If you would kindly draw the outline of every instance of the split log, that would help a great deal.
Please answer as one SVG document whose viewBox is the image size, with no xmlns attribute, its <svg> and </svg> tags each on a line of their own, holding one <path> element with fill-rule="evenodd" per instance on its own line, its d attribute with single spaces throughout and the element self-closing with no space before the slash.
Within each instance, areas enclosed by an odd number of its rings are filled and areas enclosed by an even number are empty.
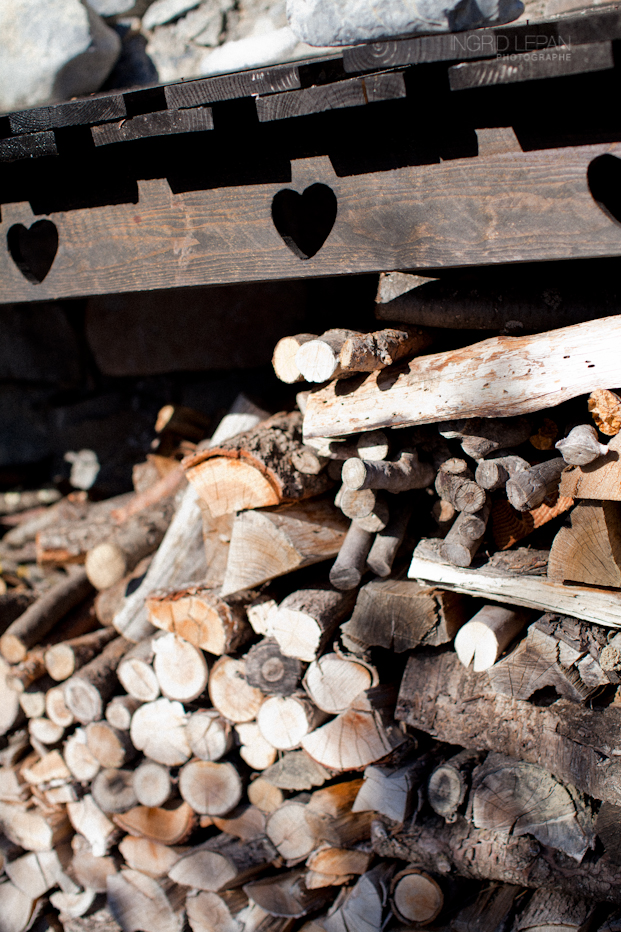
<svg viewBox="0 0 621 932">
<path fill-rule="evenodd" d="M 305 379 L 296 362 L 296 355 L 301 346 L 319 338 L 316 334 L 303 333 L 282 338 L 277 342 L 272 359 L 272 363 L 275 374 L 282 381 L 288 384 L 304 381 Z"/>
<path fill-rule="evenodd" d="M 125 690 L 132 698 L 141 702 L 152 702 L 159 696 L 160 692 L 159 682 L 153 669 L 152 662 L 155 655 L 152 636 L 148 636 L 128 650 L 119 663 L 117 670 L 118 679 Z"/>
<path fill-rule="evenodd" d="M 28 608 L 21 616 L 11 623 L 0 639 L 0 652 L 10 663 L 16 663 L 24 659 L 29 648 L 40 642 L 54 626 L 72 608 L 84 600 L 93 591 L 84 570 L 80 568 L 68 573 L 66 580 L 53 587 Z"/>
<path fill-rule="evenodd" d="M 359 334 L 349 337 L 342 346 L 339 356 L 339 368 L 337 374 L 329 377 L 343 377 L 350 373 L 369 372 L 385 368 L 406 357 L 421 353 L 433 342 L 430 332 L 418 328 L 404 327 L 402 328 L 389 328 L 365 334 Z"/>
<path fill-rule="evenodd" d="M 71 640 L 58 643 L 46 648 L 44 659 L 45 667 L 50 676 L 58 682 L 66 680 L 77 670 L 92 660 L 115 635 L 114 629 L 102 628 Z"/>
<path fill-rule="evenodd" d="M 315 761 L 330 770 L 339 771 L 361 769 L 387 756 L 405 740 L 405 735 L 393 722 L 391 713 L 392 691 L 383 687 L 376 687 L 360 695 L 348 710 L 302 739 L 302 746 Z"/>
<path fill-rule="evenodd" d="M 95 759 L 105 768 L 121 768 L 135 757 L 136 751 L 130 740 L 128 732 L 119 731 L 105 721 L 95 721 L 88 724 L 85 730 L 88 747 Z"/>
<path fill-rule="evenodd" d="M 479 764 L 483 756 L 482 752 L 464 750 L 445 761 L 433 770 L 427 785 L 427 799 L 433 810 L 448 822 L 454 822 L 461 810 L 465 808 L 466 799 L 470 789 L 472 772 L 475 766 Z M 390 813 L 383 812 L 384 816 Z"/>
<path fill-rule="evenodd" d="M 198 760 L 186 763 L 179 773 L 179 791 L 182 797 L 198 815 L 224 816 L 237 806 L 242 796 L 243 788 L 240 776 L 232 763 L 217 763 Z"/>
<path fill-rule="evenodd" d="M 151 877 L 157 878 L 166 877 L 169 871 L 182 855 L 182 850 L 157 843 L 144 838 L 134 837 L 128 834 L 119 844 L 119 851 L 128 867 L 142 872 Z"/>
<path fill-rule="evenodd" d="M 248 509 L 277 505 L 318 495 L 326 491 L 333 483 L 325 473 L 315 475 L 297 472 L 292 466 L 291 455 L 302 447 L 302 416 L 298 411 L 287 414 L 279 414 L 265 421 L 253 430 L 235 437 L 217 447 L 199 451 L 183 461 L 187 477 L 214 517 Z"/>
<path fill-rule="evenodd" d="M 117 685 L 115 672 L 120 660 L 131 644 L 122 637 L 118 637 L 108 643 L 101 653 L 84 666 L 64 683 L 64 694 L 66 704 L 76 719 L 83 724 L 102 718 L 105 705 L 117 689 Z"/>
<path fill-rule="evenodd" d="M 565 894 L 584 896 L 601 902 L 618 903 L 621 897 L 618 869 L 605 858 L 591 859 L 579 864 L 559 852 L 541 850 L 539 843 L 527 836 L 509 837 L 499 844 L 497 834 L 488 830 L 476 828 L 460 816 L 452 823 L 445 823 L 441 816 L 423 815 L 395 830 L 395 825 L 380 818 L 373 825 L 373 848 L 381 857 L 396 858 L 414 863 L 421 869 L 444 876 L 451 872 L 475 880 L 491 880 L 537 889 L 557 890 Z"/>
<path fill-rule="evenodd" d="M 106 707 L 105 714 L 105 718 L 113 727 L 122 731 L 129 731 L 133 714 L 138 709 L 141 704 L 140 700 L 128 695 L 113 697 Z"/>
<path fill-rule="evenodd" d="M 396 493 L 428 487 L 434 480 L 435 472 L 430 463 L 420 463 L 417 452 L 404 450 L 395 461 L 372 461 L 355 458 L 346 460 L 342 469 L 342 478 L 344 486 L 348 489 L 355 491 L 369 489 L 383 489 L 392 493 Z"/>
<path fill-rule="evenodd" d="M 115 824 L 128 833 L 166 846 L 180 844 L 187 840 L 194 830 L 196 822 L 196 816 L 191 807 L 185 802 L 180 802 L 176 807 L 166 808 L 138 806 L 124 813 L 113 815 Z"/>
<path fill-rule="evenodd" d="M 179 588 L 195 580 L 204 579 L 208 573 L 203 536 L 203 523 L 197 495 L 192 487 L 187 487 L 181 503 L 139 587 L 126 599 L 123 607 L 114 619 L 114 626 L 119 633 L 136 643 L 153 632 L 153 628 L 148 619 L 145 601 L 155 590 Z"/>
<path fill-rule="evenodd" d="M 563 457 L 558 457 L 517 473 L 506 482 L 506 489 L 507 497 L 511 505 L 519 511 L 529 511 L 543 503 L 545 499 L 549 498 L 556 494 L 559 488 L 560 477 L 566 465 Z"/>
<path fill-rule="evenodd" d="M 127 517 L 125 521 L 109 535 L 108 539 L 89 549 L 85 561 L 85 570 L 92 585 L 99 591 L 107 589 L 119 582 L 138 565 L 140 561 L 155 551 L 160 544 L 171 522 L 175 507 L 175 496 L 169 493 L 167 497 Z M 177 479 L 177 473 L 169 473 L 173 479 Z M 161 481 L 170 485 L 169 477 Z M 145 495 L 152 493 L 150 489 Z"/>
<path fill-rule="evenodd" d="M 193 755 L 201 760 L 210 761 L 216 761 L 223 757 L 231 748 L 233 744 L 233 732 L 230 724 L 216 709 L 202 709 L 189 716 L 185 731 L 185 735 Z"/>
<path fill-rule="evenodd" d="M 50 902 L 53 907 L 59 911 L 59 919 L 67 926 L 71 920 L 84 916 L 91 909 L 96 897 L 96 893 L 92 890 L 85 890 L 75 893 L 68 893 L 61 890 L 54 893 L 50 896 Z M 51 932 L 57 932 L 53 920 L 47 928 Z M 35 926 L 35 932 L 38 932 Z"/>
<path fill-rule="evenodd" d="M 529 834 L 545 846 L 560 850 L 580 864 L 589 847 L 593 847 L 595 837 L 590 816 L 583 803 L 542 768 L 529 763 L 492 753 L 473 770 L 470 807 L 472 821 L 476 828 L 490 830 L 503 837 Z"/>
<path fill-rule="evenodd" d="M 297 792 L 311 789 L 316 786 L 322 786 L 330 777 L 329 772 L 314 761 L 304 750 L 287 752 L 273 765 L 263 772 L 261 782 L 268 782 L 278 788 Z M 253 786 L 260 781 L 256 781 L 249 789 Z"/>
<path fill-rule="evenodd" d="M 206 690 L 208 678 L 208 666 L 202 651 L 174 633 L 170 633 L 154 640 L 153 645 L 155 656 L 153 668 L 162 693 L 166 698 L 183 702 L 189 702 L 195 699 Z"/>
<path fill-rule="evenodd" d="M 317 709 L 311 702 L 302 695 L 274 696 L 267 698 L 260 708 L 257 715 L 257 723 L 264 738 L 275 748 L 279 750 L 289 750 L 299 747 L 300 743 L 326 719 L 326 714 Z"/>
<path fill-rule="evenodd" d="M 500 417 L 528 414 L 613 383 L 618 376 L 615 361 L 620 324 L 614 316 L 531 336 L 517 337 L 495 337 L 467 347 L 417 358 L 391 372 L 372 373 L 352 392 L 340 394 L 333 383 L 310 395 L 305 416 L 305 437 L 336 437 L 365 429 L 435 423 L 439 409 L 446 417 L 465 418 L 490 415 Z M 498 360 L 502 361 L 503 379 L 498 381 Z M 503 443 L 504 448 L 514 445 Z"/>
<path fill-rule="evenodd" d="M 572 895 L 568 892 L 563 892 L 546 889 L 536 891 L 516 920 L 513 929 L 517 932 L 540 932 L 552 928 L 566 930 L 566 932 L 576 932 L 594 925 L 599 920 L 594 903 L 582 897 Z"/>
<path fill-rule="evenodd" d="M 500 602 L 568 615 L 587 621 L 616 628 L 621 627 L 621 600 L 618 593 L 594 588 L 561 585 L 543 577 L 521 572 L 515 575 L 505 572 L 499 573 L 495 567 L 488 564 L 477 570 L 467 570 L 423 558 L 415 551 L 408 573 L 410 577 L 470 595 Z"/>
<path fill-rule="evenodd" d="M 249 784 L 247 791 L 249 802 L 264 812 L 272 812 L 279 808 L 284 802 L 284 796 L 281 790 L 264 779 L 260 777 Z"/>
<path fill-rule="evenodd" d="M 78 727 L 67 740 L 64 747 L 63 756 L 68 769 L 76 780 L 83 783 L 87 783 L 93 780 L 100 768 L 100 764 L 94 757 L 88 747 L 85 730 Z"/>
<path fill-rule="evenodd" d="M 153 761 L 146 760 L 133 772 L 132 781 L 136 802 L 143 806 L 150 807 L 161 807 L 170 797 L 172 789 L 170 774 L 167 768 Z"/>
<path fill-rule="evenodd" d="M 222 832 L 245 841 L 251 840 L 265 835 L 266 820 L 265 813 L 251 805 L 243 806 L 238 807 L 225 817 L 212 817 L 213 824 Z"/>
<path fill-rule="evenodd" d="M 20 890 L 34 899 L 38 899 L 43 896 L 56 886 L 60 885 L 68 892 L 77 892 L 79 887 L 64 873 L 72 853 L 69 845 L 61 845 L 57 850 L 42 852 L 31 852 L 8 862 L 5 867 L 5 872 L 11 882 Z"/>
<path fill-rule="evenodd" d="M 477 485 L 481 488 L 491 492 L 504 487 L 508 479 L 518 472 L 531 467 L 528 461 L 517 455 L 508 453 L 489 459 L 483 459 L 478 462 L 475 475 Z"/>
<path fill-rule="evenodd" d="M 45 814 L 36 806 L 26 811 L 14 805 L 2 802 L 0 806 L 0 828 L 8 839 L 25 850 L 36 851 L 47 851 L 51 850 L 68 837 L 73 831 L 64 809 Z"/>
<path fill-rule="evenodd" d="M 317 874 L 330 875 L 335 878 L 341 878 L 345 876 L 350 880 L 356 875 L 364 874 L 368 869 L 373 856 L 370 851 L 334 847 L 327 844 L 319 848 L 308 857 L 306 864 L 309 870 Z M 306 881 L 308 887 L 308 875 Z"/>
<path fill-rule="evenodd" d="M 425 776 L 437 760 L 437 753 L 427 752 L 414 761 L 410 761 L 402 766 L 390 767 L 371 765 L 364 770 L 364 780 L 358 792 L 352 807 L 353 812 L 375 811 L 397 822 L 402 822 L 419 809 L 422 801 L 421 787 Z"/>
<path fill-rule="evenodd" d="M 276 858 L 276 853 L 271 844 L 265 837 L 245 842 L 230 839 L 225 835 L 191 849 L 179 859 L 169 872 L 169 877 L 176 882 L 195 889 L 215 892 L 238 886 L 265 869 Z"/>
<path fill-rule="evenodd" d="M 66 781 L 70 779 L 70 774 L 62 757 L 58 750 L 51 750 L 38 758 L 33 754 L 34 761 L 30 757 L 21 765 L 21 774 L 28 784 L 36 786 L 53 781 Z"/>
<path fill-rule="evenodd" d="M 111 913 L 125 932 L 181 932 L 183 924 L 182 900 L 178 897 L 172 902 L 166 895 L 158 881 L 138 871 L 127 869 L 109 877 L 107 886 L 108 902 Z"/>
<path fill-rule="evenodd" d="M 550 553 L 548 564 L 548 578 L 560 582 L 581 582 L 604 587 L 621 587 L 621 503 L 606 501 L 597 502 L 592 500 L 577 503 L 570 516 L 571 526 L 561 528 L 555 538 Z"/>
<path fill-rule="evenodd" d="M 296 870 L 280 874 L 274 877 L 259 880 L 245 885 L 244 890 L 252 901 L 273 916 L 292 918 L 298 918 L 321 909 L 329 903 L 333 896 L 329 888 L 308 890 L 304 883 L 304 870 Z"/>
<path fill-rule="evenodd" d="M 363 650 L 373 646 L 383 647 L 399 653 L 415 648 L 420 644 L 435 646 L 452 641 L 465 619 L 463 598 L 453 593 L 430 587 L 423 586 L 412 580 L 372 580 L 360 589 L 351 619 L 342 626 L 341 631 L 343 636 Z"/>
<path fill-rule="evenodd" d="M 7 932 L 23 932 L 28 928 L 36 906 L 36 900 L 7 880 L 0 884 L 0 909 L 2 916 L 3 929 Z"/>
<path fill-rule="evenodd" d="M 303 681 L 304 688 L 317 708 L 329 714 L 339 714 L 345 712 L 360 693 L 378 685 L 379 679 L 377 672 L 373 667 L 354 658 L 349 659 L 330 652 L 310 664 Z"/>
<path fill-rule="evenodd" d="M 331 567 L 329 576 L 330 582 L 334 588 L 344 591 L 350 591 L 355 589 L 359 586 L 365 571 L 367 558 L 373 542 L 373 534 L 365 530 L 354 520 L 351 524 L 335 562 Z"/>
<path fill-rule="evenodd" d="M 299 688 L 302 672 L 302 665 L 299 659 L 283 654 L 279 648 L 278 642 L 273 638 L 266 638 L 251 648 L 245 656 L 245 669 L 246 681 L 252 686 L 257 688 L 267 695 L 289 696 Z"/>
<path fill-rule="evenodd" d="M 286 597 L 280 604 L 278 611 L 272 614 L 270 618 L 271 635 L 275 638 L 283 654 L 309 663 L 321 652 L 331 639 L 339 623 L 351 610 L 354 604 L 354 596 L 351 592 L 344 593 L 328 587 L 318 588 L 299 590 Z"/>
<path fill-rule="evenodd" d="M 388 912 L 390 883 L 395 871 L 394 864 L 383 862 L 361 876 L 342 902 L 327 918 L 321 920 L 325 932 L 347 932 L 354 929 L 364 932 L 380 929 L 385 925 Z"/>
<path fill-rule="evenodd" d="M 28 725 L 29 733 L 32 739 L 44 745 L 54 745 L 58 744 L 63 736 L 65 731 L 64 727 L 53 722 L 49 719 L 44 717 L 30 719 Z"/>
<path fill-rule="evenodd" d="M 137 710 L 132 719 L 130 730 L 131 740 L 136 749 L 142 751 L 144 755 L 157 762 L 170 766 L 178 766 L 185 763 L 191 755 L 191 751 L 186 733 L 187 716 L 181 703 L 163 698 L 146 703 Z"/>
<path fill-rule="evenodd" d="M 483 542 L 491 509 L 490 499 L 478 512 L 471 514 L 464 512 L 459 513 L 457 518 L 439 547 L 441 557 L 455 566 L 468 567 Z"/>
<path fill-rule="evenodd" d="M 507 550 L 539 528 L 553 520 L 573 507 L 575 499 L 567 497 L 559 496 L 555 504 L 550 506 L 544 503 L 533 509 L 525 512 L 519 512 L 504 499 L 498 499 L 493 502 L 491 514 L 491 528 L 495 546 L 500 550 Z"/>
<path fill-rule="evenodd" d="M 138 801 L 134 789 L 132 771 L 110 768 L 99 772 L 92 784 L 91 790 L 93 798 L 98 807 L 105 813 L 121 813 L 135 807 Z"/>
<path fill-rule="evenodd" d="M 276 761 L 277 751 L 263 736 L 257 723 L 241 723 L 234 727 L 240 743 L 239 755 L 252 769 L 262 771 L 269 767 Z"/>
<path fill-rule="evenodd" d="M 621 816 L 621 807 L 615 806 L 609 803 L 605 802 L 600 807 L 595 822 L 595 831 L 599 841 L 603 844 L 606 858 L 621 866 L 621 841 L 618 830 L 619 820 Z"/>
<path fill-rule="evenodd" d="M 235 652 L 251 635 L 243 604 L 238 600 L 225 600 L 220 597 L 218 587 L 211 585 L 201 585 L 178 591 L 152 594 L 147 602 L 149 621 L 158 628 L 177 634 L 192 645 L 215 655 Z"/>
<path fill-rule="evenodd" d="M 301 344 L 295 356 L 295 364 L 306 381 L 317 383 L 325 382 L 329 379 L 338 378 L 340 374 L 340 353 L 347 340 L 351 337 L 361 336 L 357 331 L 335 328 L 327 331 L 319 337 Z"/>
<path fill-rule="evenodd" d="M 615 501 L 621 501 L 621 434 L 617 434 L 610 442 L 608 454 L 584 466 L 576 466 L 567 468 L 561 478 L 559 489 L 559 495 L 575 498 Z"/>
<path fill-rule="evenodd" d="M 379 531 L 372 545 L 367 558 L 367 565 L 372 572 L 381 577 L 388 577 L 392 571 L 392 567 L 398 551 L 405 537 L 407 529 L 414 507 L 414 501 L 408 496 L 402 496 L 405 500 L 398 505 L 393 506 L 393 515 L 385 528 Z"/>
<path fill-rule="evenodd" d="M 266 823 L 266 834 L 280 855 L 288 861 L 294 862 L 307 857 L 317 846 L 319 839 L 307 817 L 308 810 L 306 803 L 294 800 L 288 800 L 268 816 Z"/>
<path fill-rule="evenodd" d="M 270 623 L 269 619 L 272 612 L 277 609 L 277 603 L 266 595 L 262 595 L 246 607 L 246 614 L 249 622 L 256 635 L 270 637 Z"/>
<path fill-rule="evenodd" d="M 600 443 L 598 439 L 597 432 L 591 425 L 578 425 L 571 430 L 567 436 L 556 443 L 555 448 L 559 450 L 565 462 L 570 465 L 587 465 L 601 456 L 605 456 L 608 452 L 608 446 Z"/>
<path fill-rule="evenodd" d="M 391 885 L 391 909 L 398 920 L 419 925 L 426 925 L 438 917 L 444 905 L 444 897 L 442 889 L 436 881 L 428 874 L 416 868 L 408 868 L 399 872 L 393 879 Z"/>
<path fill-rule="evenodd" d="M 19 704 L 26 718 L 30 719 L 45 716 L 45 708 L 46 692 L 38 688 L 40 683 L 38 681 L 36 685 L 23 692 L 19 693 Z M 11 679 L 9 688 L 14 691 L 13 686 L 15 681 Z"/>
<path fill-rule="evenodd" d="M 84 796 L 81 800 L 67 804 L 67 813 L 74 829 L 87 839 L 92 853 L 96 857 L 104 857 L 117 839 L 117 831 L 115 826 L 95 803 L 91 794 Z"/>
<path fill-rule="evenodd" d="M 509 927 L 515 911 L 515 904 L 520 902 L 523 895 L 523 889 L 515 884 L 496 883 L 492 882 L 485 885 L 473 901 L 459 911 L 458 915 L 453 918 L 451 924 L 452 932 L 475 932 L 484 927 L 487 932 L 503 932 Z"/>
<path fill-rule="evenodd" d="M 592 392 L 588 400 L 588 409 L 597 428 L 607 436 L 614 436 L 621 431 L 621 398 L 615 393 L 606 389 L 599 389 Z"/>
<path fill-rule="evenodd" d="M 209 681 L 209 695 L 215 709 L 228 720 L 235 723 L 251 721 L 255 719 L 261 705 L 265 698 L 262 692 L 249 684 L 245 678 L 245 664 L 243 660 L 237 660 L 225 656 L 218 659 L 212 668 Z"/>
<path fill-rule="evenodd" d="M 614 640 L 608 645 L 608 632 L 600 626 L 590 625 L 568 617 L 547 614 L 531 624 L 524 639 L 504 658 L 487 672 L 493 690 L 516 699 L 525 700 L 546 689 L 575 702 L 581 702 L 593 696 L 611 682 L 621 681 L 620 671 L 615 671 Z"/>
<path fill-rule="evenodd" d="M 327 499 L 318 499 L 280 508 L 241 512 L 234 520 L 226 572 L 221 592 L 222 597 L 238 591 L 254 587 L 272 579 L 336 556 L 339 552 L 349 525 L 341 512 Z"/>
<path fill-rule="evenodd" d="M 454 644 L 456 653 L 461 663 L 468 668 L 472 662 L 474 672 L 481 672 L 490 668 L 500 657 L 503 652 L 526 626 L 532 617 L 532 613 L 525 609 L 511 609 L 496 605 L 486 605 L 461 627 L 456 636 Z"/>
<path fill-rule="evenodd" d="M 430 734 L 442 741 L 464 747 L 490 750 L 543 767 L 559 779 L 598 799 L 618 804 L 621 799 L 621 765 L 612 750 L 621 727 L 621 709 L 612 705 L 605 709 L 592 710 L 562 698 L 548 707 L 508 698 L 493 692 L 487 684 L 487 677 L 467 671 L 451 651 L 435 656 L 420 652 L 408 659 L 395 714 L 396 719 Z M 438 683 L 442 684 L 442 701 L 438 701 Z"/>
<path fill-rule="evenodd" d="M 7 684 L 18 693 L 22 693 L 30 687 L 36 682 L 41 679 L 45 672 L 44 655 L 44 648 L 38 647 L 28 652 L 22 661 L 11 667 L 10 671 L 7 675 Z M 40 691 L 39 686 L 37 686 L 37 691 Z"/>
<path fill-rule="evenodd" d="M 186 899 L 186 910 L 188 922 L 192 932 L 240 932 L 241 926 L 240 920 L 236 918 L 241 911 L 244 915 L 248 902 L 247 896 L 240 890 L 223 891 L 219 894 L 205 891 L 190 891 Z"/>
<path fill-rule="evenodd" d="M 4 633 L 11 623 L 20 617 L 35 601 L 37 597 L 33 591 L 23 590 L 10 590 L 0 594 L 0 633 Z"/>
</svg>

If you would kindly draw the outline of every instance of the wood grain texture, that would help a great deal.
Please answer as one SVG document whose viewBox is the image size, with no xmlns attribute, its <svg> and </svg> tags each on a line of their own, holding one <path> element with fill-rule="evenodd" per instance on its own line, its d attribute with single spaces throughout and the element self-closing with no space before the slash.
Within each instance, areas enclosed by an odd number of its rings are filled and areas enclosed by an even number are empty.
<svg viewBox="0 0 621 932">
<path fill-rule="evenodd" d="M 618 593 L 588 587 L 564 585 L 538 576 L 501 577 L 485 574 L 485 567 L 480 570 L 464 569 L 446 564 L 433 562 L 414 555 L 408 574 L 410 578 L 436 584 L 444 588 L 500 602 L 564 614 L 613 628 L 621 628 L 621 597 Z"/>
<path fill-rule="evenodd" d="M 9 162 L 52 155 L 58 155 L 54 133 L 49 131 L 47 132 L 35 133 L 17 137 L 13 137 L 0 140 L 0 162 Z"/>
<path fill-rule="evenodd" d="M 258 98 L 256 102 L 257 113 L 260 123 L 317 113 L 329 110 L 360 106 L 370 103 L 406 97 L 406 89 L 403 75 L 398 73 L 386 73 L 363 78 L 350 79 L 332 84 L 291 91 Z"/>
<path fill-rule="evenodd" d="M 298 67 L 294 64 L 256 70 L 246 71 L 170 85 L 165 88 L 165 97 L 169 110 L 197 107 L 204 104 L 244 97 L 288 91 L 301 87 Z"/>
<path fill-rule="evenodd" d="M 587 185 L 587 166 L 600 155 L 621 156 L 620 144 L 604 144 L 452 161 L 337 178 L 327 156 L 293 161 L 291 188 L 300 192 L 318 182 L 330 187 L 339 202 L 334 226 L 317 254 L 303 261 L 287 247 L 271 221 L 271 202 L 284 185 L 275 183 L 225 187 L 172 194 L 166 180 L 138 181 L 139 203 L 66 211 L 50 214 L 59 234 L 58 251 L 47 277 L 37 286 L 26 280 L 5 250 L 0 255 L 0 273 L 3 283 L 1 302 L 38 301 L 62 297 L 220 283 L 352 274 L 389 269 L 480 265 L 621 254 L 621 228 L 594 200 Z M 14 222 L 29 225 L 36 219 L 27 201 L 2 205 L 1 240 Z"/>
<path fill-rule="evenodd" d="M 124 118 L 127 112 L 123 95 L 116 93 L 69 101 L 53 105 L 39 107 L 9 114 L 10 127 L 13 134 L 31 133 L 64 127 L 88 124 Z"/>
<path fill-rule="evenodd" d="M 595 72 L 615 68 L 611 41 L 572 47 L 500 57 L 492 60 L 459 64 L 449 68 L 449 82 L 452 91 L 489 86 Z"/>
<path fill-rule="evenodd" d="M 214 125 L 211 109 L 206 107 L 198 107 L 191 110 L 177 111 L 160 111 L 152 113 L 138 115 L 130 119 L 94 126 L 91 131 L 95 147 L 156 136 L 212 130 Z"/>
<path fill-rule="evenodd" d="M 494 337 L 465 348 L 416 358 L 407 364 L 371 374 L 361 383 L 347 382 L 344 389 L 338 380 L 309 396 L 304 419 L 304 438 L 339 436 L 376 428 L 415 425 L 437 422 L 439 410 L 443 418 L 506 417 L 531 413 L 612 383 L 618 376 L 617 358 L 621 347 L 621 319 L 609 317 L 536 335 L 523 337 Z M 508 485 L 521 477 L 519 473 Z"/>
</svg>

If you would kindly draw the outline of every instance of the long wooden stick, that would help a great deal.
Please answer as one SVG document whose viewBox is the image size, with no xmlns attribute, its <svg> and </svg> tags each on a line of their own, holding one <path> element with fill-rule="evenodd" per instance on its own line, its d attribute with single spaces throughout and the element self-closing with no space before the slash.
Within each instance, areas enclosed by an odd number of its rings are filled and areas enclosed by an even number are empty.
<svg viewBox="0 0 621 932">
<path fill-rule="evenodd" d="M 339 393 L 335 382 L 309 396 L 304 421 L 304 438 L 340 436 L 374 428 L 406 426 L 437 422 L 440 411 L 443 419 L 477 417 L 511 417 L 551 407 L 576 396 L 615 384 L 618 379 L 618 361 L 621 350 L 621 318 L 614 316 L 520 338 L 502 336 L 491 338 L 468 347 L 416 358 L 404 366 L 372 373 L 355 390 Z"/>
</svg>

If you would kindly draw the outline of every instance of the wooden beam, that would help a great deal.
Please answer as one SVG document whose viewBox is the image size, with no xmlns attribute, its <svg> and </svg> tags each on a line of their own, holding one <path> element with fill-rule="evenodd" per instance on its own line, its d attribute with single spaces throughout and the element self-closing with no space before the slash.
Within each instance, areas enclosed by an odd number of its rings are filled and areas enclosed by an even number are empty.
<svg viewBox="0 0 621 932">
<path fill-rule="evenodd" d="M 258 98 L 256 104 L 259 121 L 266 122 L 333 110 L 365 105 L 370 103 L 406 97 L 406 88 L 403 74 L 386 73 L 362 78 L 356 78 L 324 85 Z"/>
<path fill-rule="evenodd" d="M 366 174 L 337 177 L 327 156 L 293 161 L 291 182 L 223 187 L 173 194 L 165 178 L 138 182 L 138 204 L 121 204 L 51 213 L 49 220 L 58 232 L 58 247 L 47 276 L 37 284 L 25 277 L 8 250 L 0 251 L 1 302 L 46 301 L 63 297 L 220 283 L 342 275 L 391 269 L 436 268 L 621 255 L 620 224 L 594 200 L 586 176 L 592 161 L 605 154 L 610 169 L 621 154 L 621 144 L 601 144 L 449 161 Z M 337 203 L 336 220 L 322 232 L 323 240 L 311 258 L 301 258 L 278 232 L 271 214 L 274 198 L 282 189 L 300 193 L 315 185 L 321 186 L 295 203 L 301 227 L 310 225 L 309 200 L 329 187 Z M 10 227 L 21 224 L 30 227 L 36 219 L 27 201 L 3 205 L 0 238 L 4 242 Z M 606 200 L 607 180 L 600 178 L 599 200 Z M 14 145 L 14 140 L 5 140 L 0 147 Z"/>
<path fill-rule="evenodd" d="M 421 581 L 435 584 L 447 589 L 494 601 L 568 615 L 612 628 L 621 628 L 621 594 L 591 587 L 563 585 L 540 576 L 497 576 L 485 573 L 485 567 L 479 570 L 464 569 L 447 564 L 433 562 L 414 555 L 407 576 Z"/>
<path fill-rule="evenodd" d="M 373 373 L 356 386 L 350 379 L 343 390 L 338 380 L 309 395 L 304 420 L 304 438 L 336 437 L 374 428 L 410 426 L 437 422 L 440 411 L 442 419 L 478 417 L 509 417 L 538 411 L 615 382 L 618 377 L 618 357 L 621 350 L 621 318 L 614 316 L 525 337 L 494 337 L 465 348 L 415 358 L 405 365 Z"/>
<path fill-rule="evenodd" d="M 113 123 L 106 123 L 92 127 L 93 144 L 97 147 L 114 143 L 165 135 L 212 130 L 214 126 L 211 108 L 198 107 L 187 111 L 159 111 L 152 113 L 138 115 L 132 118 Z"/>
<path fill-rule="evenodd" d="M 122 94 L 115 92 L 110 94 L 104 94 L 11 113 L 8 117 L 11 131 L 14 135 L 37 132 L 59 128 L 121 119 L 127 115 L 125 101 Z"/>
</svg>

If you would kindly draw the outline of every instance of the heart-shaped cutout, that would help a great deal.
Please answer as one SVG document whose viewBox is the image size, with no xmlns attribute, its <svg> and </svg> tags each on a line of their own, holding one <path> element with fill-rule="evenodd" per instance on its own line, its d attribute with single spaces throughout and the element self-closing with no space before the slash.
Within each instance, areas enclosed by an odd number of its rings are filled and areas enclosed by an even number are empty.
<svg viewBox="0 0 621 932">
<path fill-rule="evenodd" d="M 46 219 L 35 222 L 29 229 L 22 224 L 15 224 L 10 227 L 7 236 L 7 245 L 12 258 L 15 263 L 27 280 L 35 284 L 41 283 L 45 278 L 50 270 L 56 255 L 59 241 L 57 228 L 52 221 Z"/>
<path fill-rule="evenodd" d="M 601 209 L 617 222 L 621 223 L 621 159 L 609 154 L 604 154 L 592 160 L 588 166 L 587 177 L 590 193 Z"/>
<path fill-rule="evenodd" d="M 274 196 L 272 203 L 272 218 L 275 226 L 286 245 L 301 259 L 311 258 L 320 250 L 332 230 L 337 214 L 338 205 L 336 195 L 327 185 L 316 183 L 309 187 L 301 194 L 291 189 L 283 189 Z"/>
</svg>

